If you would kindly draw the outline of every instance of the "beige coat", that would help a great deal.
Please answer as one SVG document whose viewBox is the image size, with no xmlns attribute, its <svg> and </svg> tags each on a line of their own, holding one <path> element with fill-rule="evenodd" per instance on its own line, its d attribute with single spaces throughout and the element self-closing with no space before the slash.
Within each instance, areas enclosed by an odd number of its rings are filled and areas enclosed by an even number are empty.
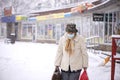
<svg viewBox="0 0 120 80">
<path fill-rule="evenodd" d="M 74 46 L 73 53 L 74 51 L 74 53 L 70 55 L 71 54 L 68 54 L 65 50 L 65 46 L 67 37 L 67 33 L 64 33 L 66 34 L 62 37 L 60 39 L 58 47 L 57 54 L 55 60 L 55 66 L 60 66 L 62 70 L 68 71 L 69 66 L 70 64 L 71 70 L 71 71 L 75 71 L 83 68 L 84 67 L 88 67 L 88 56 L 85 44 L 84 38 L 82 36 L 78 35 L 76 35 L 75 39 L 73 41 L 75 45 Z"/>
</svg>

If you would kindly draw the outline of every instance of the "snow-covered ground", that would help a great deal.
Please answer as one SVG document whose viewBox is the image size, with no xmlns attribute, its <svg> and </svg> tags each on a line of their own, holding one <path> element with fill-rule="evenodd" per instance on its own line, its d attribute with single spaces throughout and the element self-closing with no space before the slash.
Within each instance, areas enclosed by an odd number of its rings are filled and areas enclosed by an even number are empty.
<svg viewBox="0 0 120 80">
<path fill-rule="evenodd" d="M 6 44 L 2 42 L 0 42 L 0 80 L 51 80 L 51 77 L 53 73 L 54 69 L 54 61 L 56 53 L 57 47 L 59 45 L 54 44 L 50 44 L 44 43 L 45 44 L 40 43 L 22 42 L 17 42 L 14 44 Z M 111 63 L 109 62 L 104 66 L 99 66 L 99 64 L 104 60 L 98 56 L 102 54 L 96 54 L 89 52 L 88 51 L 89 57 L 89 68 L 87 69 L 88 75 L 90 80 L 110 80 L 111 74 Z M 115 80 L 120 80 L 120 68 L 119 70 L 120 65 L 117 64 L 115 78 Z"/>
</svg>

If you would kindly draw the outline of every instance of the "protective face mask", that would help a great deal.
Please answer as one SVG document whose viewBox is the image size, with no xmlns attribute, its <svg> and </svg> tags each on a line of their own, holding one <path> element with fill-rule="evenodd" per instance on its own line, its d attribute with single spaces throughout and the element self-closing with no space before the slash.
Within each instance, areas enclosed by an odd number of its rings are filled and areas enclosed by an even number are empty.
<svg viewBox="0 0 120 80">
<path fill-rule="evenodd" d="M 71 39 L 74 37 L 74 34 L 68 34 L 68 38 Z"/>
</svg>

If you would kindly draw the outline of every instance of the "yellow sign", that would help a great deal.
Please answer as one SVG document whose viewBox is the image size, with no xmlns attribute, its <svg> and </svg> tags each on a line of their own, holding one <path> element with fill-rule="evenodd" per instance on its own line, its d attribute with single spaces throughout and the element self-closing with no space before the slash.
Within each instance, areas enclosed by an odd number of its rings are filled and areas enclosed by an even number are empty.
<svg viewBox="0 0 120 80">
<path fill-rule="evenodd" d="M 27 17 L 25 16 L 17 15 L 16 17 L 16 21 L 27 20 Z"/>
<path fill-rule="evenodd" d="M 59 13 L 57 14 L 53 14 L 41 16 L 38 16 L 36 17 L 37 21 L 44 20 L 52 19 L 59 18 L 64 18 L 64 13 Z"/>
<path fill-rule="evenodd" d="M 37 21 L 44 20 L 46 20 L 46 16 L 37 16 Z"/>
<path fill-rule="evenodd" d="M 56 18 L 64 18 L 64 13 L 60 13 L 56 14 L 53 14 L 53 17 Z"/>
<path fill-rule="evenodd" d="M 49 14 L 51 15 L 47 15 L 47 19 L 53 19 L 54 18 L 53 14 Z"/>
<path fill-rule="evenodd" d="M 22 20 L 22 16 L 16 16 L 16 21 L 18 21 Z"/>
</svg>

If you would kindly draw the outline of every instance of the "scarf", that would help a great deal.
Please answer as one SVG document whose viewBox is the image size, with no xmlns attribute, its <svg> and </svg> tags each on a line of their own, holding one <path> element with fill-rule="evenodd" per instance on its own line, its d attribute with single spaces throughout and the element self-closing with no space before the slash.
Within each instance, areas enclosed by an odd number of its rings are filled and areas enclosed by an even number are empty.
<svg viewBox="0 0 120 80">
<path fill-rule="evenodd" d="M 66 42 L 65 51 L 69 54 L 71 55 L 73 52 L 74 44 L 72 40 L 71 39 L 67 39 Z"/>
</svg>

